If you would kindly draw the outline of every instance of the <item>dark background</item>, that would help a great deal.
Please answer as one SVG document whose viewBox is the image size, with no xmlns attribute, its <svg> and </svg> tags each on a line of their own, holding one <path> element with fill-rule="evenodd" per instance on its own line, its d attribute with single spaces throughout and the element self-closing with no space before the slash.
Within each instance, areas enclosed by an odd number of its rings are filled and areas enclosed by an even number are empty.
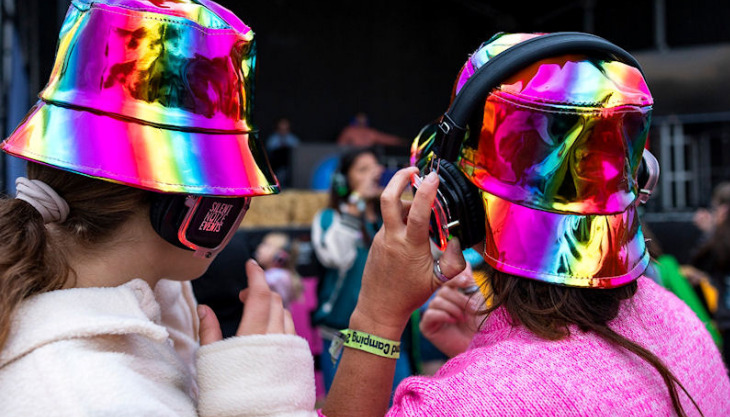
<svg viewBox="0 0 730 417">
<path fill-rule="evenodd" d="M 335 1 L 306 2 L 293 0 L 218 0 L 254 29 L 258 50 L 254 118 L 264 138 L 272 132 L 276 120 L 281 117 L 290 118 L 293 132 L 306 142 L 332 142 L 357 111 L 367 112 L 374 127 L 410 140 L 424 124 L 438 117 L 448 106 L 453 80 L 469 54 L 496 32 L 585 31 L 599 35 L 634 53 L 683 49 L 730 42 L 730 2 L 706 0 L 684 1 L 615 0 L 607 1 L 590 0 L 541 2 L 456 0 L 433 2 L 409 0 Z M 40 91 L 50 74 L 59 25 L 68 4 L 65 0 L 28 0 L 16 3 L 18 19 L 26 46 L 32 95 Z M 663 7 L 664 24 L 658 40 L 655 18 L 657 7 Z M 657 99 L 657 115 L 670 114 L 676 111 Z M 663 92 L 654 90 L 655 97 Z"/>
<path fill-rule="evenodd" d="M 344 1 L 304 2 L 276 0 L 271 1 L 220 1 L 250 25 L 256 34 L 259 54 L 255 117 L 265 137 L 279 116 L 291 118 L 293 130 L 306 142 L 331 142 L 356 111 L 364 111 L 370 115 L 374 127 L 411 139 L 423 125 L 439 116 L 448 106 L 453 81 L 461 66 L 471 52 L 497 32 L 531 31 L 588 31 L 604 37 L 630 51 L 655 49 L 654 1 L 569 1 L 531 2 L 513 1 L 493 2 L 468 0 L 432 2 L 414 1 Z M 703 1 L 668 1 L 666 5 L 666 46 L 672 48 L 730 41 L 730 2 Z"/>
</svg>

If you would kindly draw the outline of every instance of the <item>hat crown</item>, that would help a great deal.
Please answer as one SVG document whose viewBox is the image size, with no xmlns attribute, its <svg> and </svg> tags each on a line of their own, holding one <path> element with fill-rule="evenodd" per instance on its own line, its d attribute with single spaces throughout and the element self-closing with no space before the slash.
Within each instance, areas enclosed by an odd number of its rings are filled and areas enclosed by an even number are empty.
<svg viewBox="0 0 730 417">
<path fill-rule="evenodd" d="M 60 32 L 55 64 L 48 84 L 27 116 L 2 144 L 2 150 L 16 156 L 92 177 L 158 192 L 231 197 L 244 197 L 278 193 L 279 186 L 251 120 L 254 77 L 255 51 L 252 30 L 229 11 L 210 0 L 73 0 Z"/>
<path fill-rule="evenodd" d="M 252 30 L 231 13 L 213 2 L 181 0 L 106 0 L 102 1 L 74 0 L 67 14 L 60 33 L 55 64 L 49 82 L 39 97 L 48 103 L 93 111 L 138 122 L 172 129 L 231 132 L 251 131 L 251 107 L 255 53 Z"/>
<path fill-rule="evenodd" d="M 514 203 L 546 211 L 579 214 L 604 214 L 621 213 L 634 202 L 638 194 L 635 177 L 649 130 L 653 100 L 640 70 L 621 62 L 600 60 L 585 56 L 571 55 L 537 61 L 505 80 L 489 94 L 484 105 L 480 131 L 471 133 L 462 148 L 459 166 L 479 188 Z M 455 96 L 474 72 L 491 58 L 505 50 L 542 34 L 500 34 L 485 42 L 465 63 L 454 85 Z"/>
</svg>

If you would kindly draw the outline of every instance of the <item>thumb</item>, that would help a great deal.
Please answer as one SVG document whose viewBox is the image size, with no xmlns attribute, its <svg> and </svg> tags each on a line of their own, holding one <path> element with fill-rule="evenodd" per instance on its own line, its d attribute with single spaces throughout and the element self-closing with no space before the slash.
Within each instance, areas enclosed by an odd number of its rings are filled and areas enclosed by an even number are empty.
<svg viewBox="0 0 730 417">
<path fill-rule="evenodd" d="M 197 309 L 200 320 L 199 336 L 201 346 L 222 340 L 222 334 L 219 322 L 214 312 L 210 307 L 203 305 L 199 305 Z"/>
<path fill-rule="evenodd" d="M 439 259 L 439 266 L 442 272 L 446 277 L 453 278 L 460 274 L 466 267 L 466 262 L 464 258 L 458 238 L 454 238 L 449 241 L 443 254 Z"/>
<path fill-rule="evenodd" d="M 465 264 L 465 269 L 458 274 L 445 284 L 447 286 L 452 288 L 461 289 L 465 289 L 474 286 L 475 282 L 472 269 L 468 263 Z"/>
</svg>

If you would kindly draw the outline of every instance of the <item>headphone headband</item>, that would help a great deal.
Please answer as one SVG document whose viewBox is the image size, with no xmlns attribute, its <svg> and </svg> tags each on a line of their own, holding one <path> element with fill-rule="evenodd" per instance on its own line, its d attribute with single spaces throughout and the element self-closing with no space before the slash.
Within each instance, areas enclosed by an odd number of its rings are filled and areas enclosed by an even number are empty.
<svg viewBox="0 0 730 417">
<path fill-rule="evenodd" d="M 460 91 L 454 98 L 449 108 L 442 117 L 439 124 L 440 133 L 437 138 L 438 156 L 451 162 L 457 159 L 466 128 L 476 104 L 483 103 L 490 91 L 512 75 L 534 63 L 547 58 L 570 54 L 585 54 L 593 57 L 604 58 L 621 62 L 636 68 L 644 75 L 640 64 L 625 50 L 598 36 L 579 32 L 558 32 L 540 36 L 526 40 L 503 51 L 491 58 L 468 79 Z"/>
</svg>

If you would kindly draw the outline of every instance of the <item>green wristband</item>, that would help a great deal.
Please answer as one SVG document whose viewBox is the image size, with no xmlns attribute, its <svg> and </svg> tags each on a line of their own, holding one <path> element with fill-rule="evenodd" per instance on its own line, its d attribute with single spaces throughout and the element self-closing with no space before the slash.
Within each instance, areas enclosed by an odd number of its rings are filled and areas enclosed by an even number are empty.
<svg viewBox="0 0 730 417">
<path fill-rule="evenodd" d="M 343 346 L 360 350 L 379 356 L 392 359 L 398 359 L 400 356 L 400 342 L 386 339 L 359 331 L 348 329 L 340 331 L 336 339 L 333 340 L 329 350 L 333 363 L 335 363 L 339 357 Z"/>
</svg>

